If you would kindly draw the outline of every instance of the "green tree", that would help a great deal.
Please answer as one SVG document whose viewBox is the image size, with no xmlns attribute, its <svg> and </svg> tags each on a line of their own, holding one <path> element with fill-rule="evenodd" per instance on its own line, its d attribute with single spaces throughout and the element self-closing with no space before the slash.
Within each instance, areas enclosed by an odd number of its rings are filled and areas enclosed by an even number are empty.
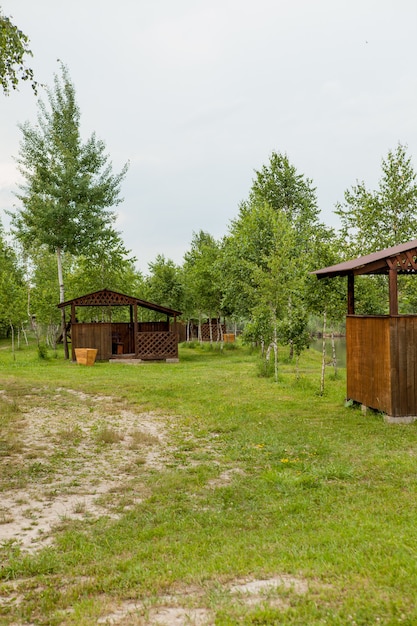
<svg viewBox="0 0 417 626">
<path fill-rule="evenodd" d="M 10 18 L 4 15 L 0 6 L 0 83 L 4 94 L 8 95 L 11 89 L 17 89 L 19 81 L 29 81 L 35 93 L 37 92 L 37 83 L 34 79 L 33 70 L 26 65 L 26 58 L 33 55 L 29 47 L 29 38 L 12 22 Z"/>
<path fill-rule="evenodd" d="M 212 320 L 214 316 L 219 320 L 222 310 L 222 301 L 223 297 L 219 263 L 220 255 L 220 245 L 209 233 L 202 231 L 193 234 L 190 250 L 184 256 L 183 272 L 184 278 L 184 300 L 186 312 L 190 317 L 197 314 L 199 322 L 199 336 L 201 340 L 201 323 L 204 316 L 208 317 L 210 332 L 210 341 L 213 341 L 213 333 Z M 221 332 L 216 332 L 216 338 L 221 340 Z"/>
<path fill-rule="evenodd" d="M 254 264 L 250 269 L 250 288 L 252 292 L 248 300 L 251 304 L 249 315 L 250 322 L 244 334 L 245 339 L 254 340 L 262 345 L 263 368 L 265 372 L 269 371 L 270 354 L 273 350 L 275 379 L 278 380 L 278 343 L 290 339 L 290 323 L 295 330 L 295 319 L 298 315 L 298 299 L 297 292 L 302 290 L 297 273 L 292 252 L 294 245 L 294 233 L 287 217 L 284 213 L 275 212 L 267 203 L 251 212 L 251 219 L 256 214 L 261 215 L 263 222 L 269 225 L 268 231 L 270 240 L 270 248 L 262 263 Z"/>
<path fill-rule="evenodd" d="M 411 160 L 407 155 L 405 146 L 398 144 L 397 148 L 388 152 L 387 158 L 382 160 L 382 176 L 379 182 L 379 187 L 373 191 L 367 189 L 364 182 L 359 182 L 344 193 L 344 202 L 337 204 L 335 213 L 339 216 L 341 223 L 341 234 L 349 247 L 352 256 L 359 256 L 412 240 L 417 237 L 417 185 L 416 174 L 413 168 Z"/>
<path fill-rule="evenodd" d="M 238 311 L 250 321 L 250 329 L 259 328 L 265 329 L 265 308 L 262 302 L 263 285 L 270 283 L 272 289 L 279 289 L 279 307 L 268 305 L 279 341 L 286 341 L 290 347 L 290 354 L 298 356 L 302 348 L 306 345 L 308 312 L 305 301 L 305 288 L 308 272 L 314 268 L 314 258 L 313 254 L 317 239 L 322 235 L 315 190 L 311 181 L 297 171 L 286 155 L 273 152 L 268 163 L 256 172 L 248 200 L 241 204 L 238 218 L 232 222 L 229 236 L 224 239 L 223 251 L 224 302 L 236 315 Z M 258 314 L 263 322 L 258 326 L 256 318 Z M 285 272 L 276 269 L 277 262 Z"/>
<path fill-rule="evenodd" d="M 23 271 L 19 264 L 17 255 L 11 246 L 5 240 L 2 224 L 0 222 L 0 329 L 3 334 L 7 334 L 11 331 L 13 343 L 13 353 L 14 351 L 14 336 L 15 328 L 21 328 L 23 324 L 28 319 L 27 306 L 27 290 Z"/>
<path fill-rule="evenodd" d="M 177 310 L 181 310 L 183 305 L 183 285 L 181 268 L 174 263 L 171 259 L 167 259 L 162 255 L 158 255 L 154 261 L 148 264 L 150 274 L 146 280 L 146 296 L 149 301 Z"/>
<path fill-rule="evenodd" d="M 107 248 L 110 241 L 120 242 L 120 238 L 114 229 L 115 213 L 113 207 L 120 203 L 120 186 L 127 170 L 127 165 L 116 175 L 112 173 L 112 167 L 105 149 L 105 144 L 93 134 L 83 143 L 80 134 L 80 112 L 75 99 L 75 90 L 65 67 L 61 64 L 62 78 L 55 75 L 54 88 L 47 90 L 49 108 L 41 101 L 39 107 L 38 124 L 33 126 L 27 122 L 19 127 L 24 135 L 20 145 L 18 163 L 25 182 L 17 195 L 23 206 L 12 214 L 12 229 L 27 251 L 43 246 L 56 255 L 58 271 L 60 303 L 65 300 L 62 260 L 64 252 L 74 255 L 89 254 L 93 251 Z M 62 331 L 65 338 L 65 314 L 62 308 Z M 68 348 L 64 340 L 66 355 L 68 359 Z"/>
<path fill-rule="evenodd" d="M 82 254 L 77 255 L 74 261 L 72 271 L 67 280 L 67 290 L 73 298 L 80 294 L 97 291 L 105 288 L 133 295 L 143 286 L 143 277 L 135 268 L 135 258 L 131 257 L 117 234 L 109 232 L 108 242 L 100 247 L 94 247 Z"/>
<path fill-rule="evenodd" d="M 294 244 L 298 252 L 310 250 L 312 241 L 311 237 L 319 222 L 319 211 L 317 201 L 316 191 L 311 180 L 302 174 L 298 173 L 294 165 L 290 163 L 288 156 L 280 153 L 273 152 L 267 165 L 263 166 L 259 171 L 255 171 L 255 177 L 253 181 L 249 197 L 249 204 L 256 204 L 266 202 L 274 211 L 284 213 L 295 233 Z"/>
<path fill-rule="evenodd" d="M 44 246 L 32 252 L 28 270 L 29 298 L 29 310 L 35 332 L 37 337 L 38 345 L 45 339 L 47 344 L 55 350 L 60 328 L 60 312 L 56 305 L 57 303 L 57 295 L 59 288 L 58 277 L 55 266 L 56 262 L 54 253 L 49 252 Z M 71 270 L 72 260 L 72 255 L 66 254 L 63 265 L 64 269 L 64 277 L 65 283 L 68 279 L 68 275 Z"/>
</svg>

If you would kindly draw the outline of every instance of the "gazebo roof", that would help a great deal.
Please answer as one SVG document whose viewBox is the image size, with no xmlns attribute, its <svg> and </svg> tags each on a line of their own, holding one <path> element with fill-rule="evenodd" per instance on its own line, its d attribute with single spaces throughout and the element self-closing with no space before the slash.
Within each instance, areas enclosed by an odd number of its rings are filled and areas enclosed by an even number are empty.
<svg viewBox="0 0 417 626">
<path fill-rule="evenodd" d="M 125 306 L 134 305 L 168 315 L 168 316 L 175 317 L 181 315 L 181 312 L 176 310 L 153 303 L 142 300 L 138 298 L 106 289 L 90 293 L 56 305 L 61 308 L 71 305 L 78 306 Z"/>
<path fill-rule="evenodd" d="M 398 245 L 373 253 L 331 266 L 317 270 L 312 273 L 317 275 L 318 279 L 349 275 L 353 276 L 367 274 L 388 274 L 390 269 L 394 269 L 400 274 L 410 274 L 417 273 L 417 239 L 406 243 Z"/>
</svg>

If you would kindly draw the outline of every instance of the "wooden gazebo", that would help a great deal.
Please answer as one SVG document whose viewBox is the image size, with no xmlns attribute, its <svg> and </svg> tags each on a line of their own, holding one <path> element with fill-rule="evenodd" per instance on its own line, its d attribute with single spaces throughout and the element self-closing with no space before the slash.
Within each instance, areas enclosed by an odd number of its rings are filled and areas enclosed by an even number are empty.
<svg viewBox="0 0 417 626">
<path fill-rule="evenodd" d="M 409 242 L 329 267 L 314 271 L 319 279 L 347 276 L 348 286 L 348 311 L 346 321 L 347 398 L 384 413 L 388 421 L 410 422 L 417 419 L 417 315 L 399 315 L 397 278 L 399 274 L 417 274 L 417 239 Z M 389 315 L 355 315 L 354 277 L 366 274 L 387 274 L 389 278 Z"/>
<path fill-rule="evenodd" d="M 104 289 L 58 304 L 58 308 L 71 307 L 71 337 L 72 357 L 75 361 L 75 348 L 97 348 L 97 360 L 122 359 L 145 360 L 178 360 L 178 345 L 177 318 L 181 312 L 156 304 L 110 290 Z M 77 320 L 77 307 L 107 307 L 107 321 L 81 322 Z M 166 321 L 138 321 L 138 308 L 143 308 L 166 316 Z M 113 307 L 129 307 L 129 321 L 123 322 L 110 320 Z"/>
</svg>

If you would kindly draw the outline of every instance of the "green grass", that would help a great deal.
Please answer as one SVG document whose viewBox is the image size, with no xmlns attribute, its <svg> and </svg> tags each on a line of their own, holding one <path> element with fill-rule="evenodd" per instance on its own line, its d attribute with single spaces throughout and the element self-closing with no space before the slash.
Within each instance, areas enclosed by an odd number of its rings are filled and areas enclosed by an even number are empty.
<svg viewBox="0 0 417 626">
<path fill-rule="evenodd" d="M 207 623 L 219 625 L 332 624 L 416 624 L 417 616 L 415 606 L 417 582 L 417 425 L 387 425 L 379 414 L 344 407 L 345 382 L 343 369 L 336 381 L 327 373 L 325 395 L 319 396 L 320 354 L 309 350 L 300 359 L 301 378 L 297 382 L 294 366 L 282 358 L 278 382 L 258 376 L 258 355 L 240 347 L 225 351 L 181 347 L 179 364 L 150 363 L 136 366 L 104 363 L 85 368 L 58 358 L 40 359 L 34 347 L 18 350 L 15 361 L 5 343 L 0 353 L 0 380 L 8 398 L 0 397 L 0 460 L 5 472 L 0 481 L 2 492 L 12 484 L 31 484 L 37 480 L 48 480 L 64 461 L 69 462 L 84 440 L 76 426 L 62 426 L 57 443 L 67 446 L 66 454 L 19 464 L 19 433 L 25 432 L 21 414 L 29 405 L 55 408 L 58 401 L 67 412 L 76 411 L 77 402 L 94 404 L 94 396 L 109 396 L 107 416 L 117 415 L 120 407 L 167 418 L 167 456 L 162 467 L 148 467 L 141 457 L 132 456 L 130 481 L 124 499 L 140 484 L 147 496 L 115 518 L 107 516 L 65 521 L 56 530 L 52 545 L 30 555 L 15 542 L 3 542 L 0 551 L 0 621 L 5 624 L 97 624 L 99 619 L 133 600 L 140 606 L 132 617 L 120 617 L 119 624 L 143 624 L 167 594 L 188 611 L 198 606 L 207 611 Z M 294 580 L 294 588 L 279 586 L 250 604 L 231 592 L 236 581 L 274 578 L 279 576 Z M 120 437 L 118 426 L 111 421 L 98 430 L 96 442 L 112 449 Z M 130 454 L 137 455 L 137 447 L 152 451 L 155 441 L 138 427 L 131 434 Z M 57 396 L 57 389 L 84 392 L 82 401 L 72 394 Z M 299 580 L 306 586 L 301 593 L 295 587 Z"/>
</svg>

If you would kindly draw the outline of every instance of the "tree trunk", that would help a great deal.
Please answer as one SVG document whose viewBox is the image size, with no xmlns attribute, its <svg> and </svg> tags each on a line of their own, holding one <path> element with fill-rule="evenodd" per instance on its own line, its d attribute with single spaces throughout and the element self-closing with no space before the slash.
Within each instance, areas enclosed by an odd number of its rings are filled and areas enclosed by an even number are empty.
<svg viewBox="0 0 417 626">
<path fill-rule="evenodd" d="M 324 310 L 323 317 L 323 321 L 322 344 L 322 355 L 321 376 L 320 393 L 323 394 L 324 392 L 325 373 L 326 361 L 326 342 L 325 338 L 326 326 L 327 313 Z"/>
<path fill-rule="evenodd" d="M 201 344 L 203 340 L 202 335 L 202 326 L 201 317 L 201 313 L 199 313 L 198 328 L 198 340 L 200 344 Z"/>
<path fill-rule="evenodd" d="M 277 326 L 277 322 L 275 317 L 274 324 L 274 338 L 273 342 L 274 350 L 274 368 L 275 382 L 278 382 L 278 341 Z"/>
<path fill-rule="evenodd" d="M 337 375 L 337 361 L 336 350 L 334 332 L 332 331 L 331 335 L 332 355 L 332 361 L 334 373 L 335 378 Z"/>
<path fill-rule="evenodd" d="M 60 303 L 65 302 L 65 294 L 63 277 L 62 260 L 62 253 L 61 249 L 57 248 L 56 251 L 57 256 L 58 274 L 60 297 Z M 64 353 L 65 359 L 69 359 L 68 343 L 67 338 L 66 326 L 65 307 L 61 307 L 61 321 L 62 335 L 64 347 Z"/>
<path fill-rule="evenodd" d="M 11 334 L 12 342 L 12 349 L 13 359 L 15 362 L 16 358 L 15 350 L 14 331 L 14 327 L 12 322 L 10 321 Z"/>
<path fill-rule="evenodd" d="M 25 341 L 26 346 L 30 345 L 28 343 L 27 335 L 25 330 L 23 326 L 22 327 L 22 331 Z"/>
</svg>

